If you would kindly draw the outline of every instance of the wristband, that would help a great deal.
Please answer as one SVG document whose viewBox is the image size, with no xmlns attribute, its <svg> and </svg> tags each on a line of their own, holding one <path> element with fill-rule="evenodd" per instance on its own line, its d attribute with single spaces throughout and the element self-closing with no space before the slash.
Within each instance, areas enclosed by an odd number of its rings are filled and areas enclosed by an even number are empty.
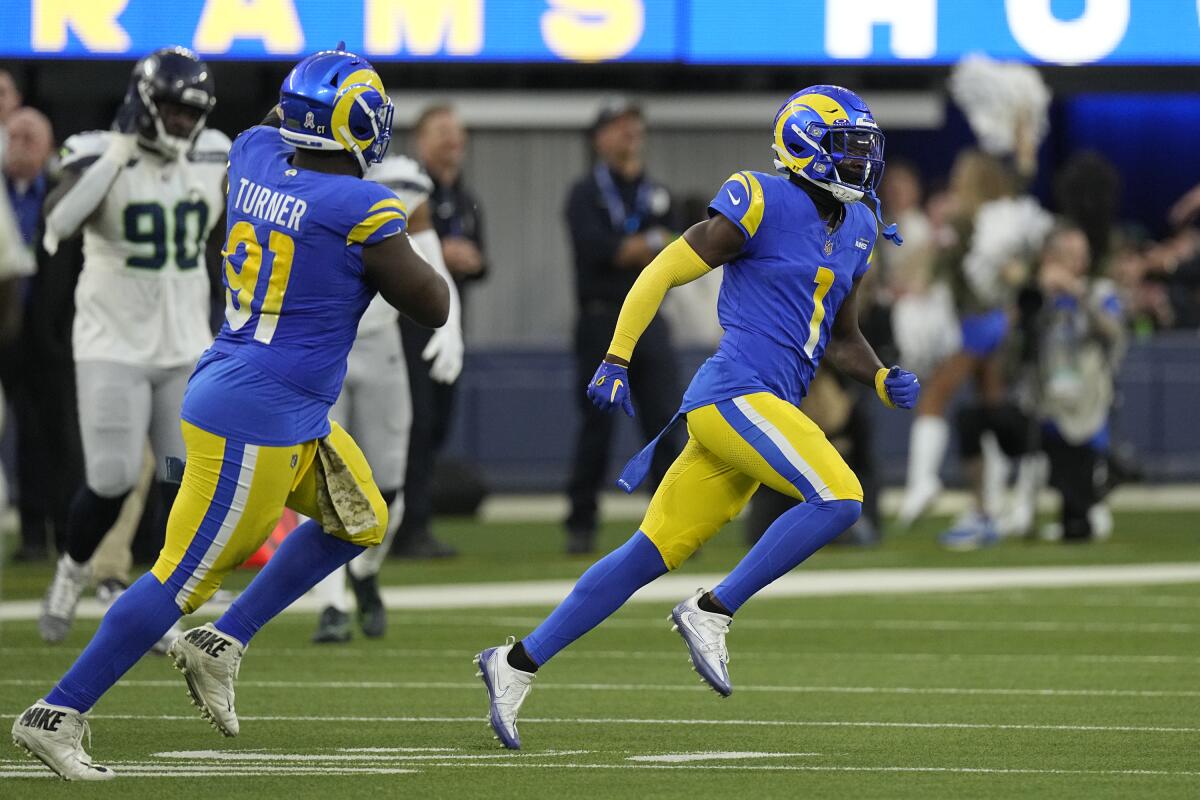
<svg viewBox="0 0 1200 800">
<path fill-rule="evenodd" d="M 896 406 L 889 396 L 885 385 L 885 381 L 889 374 L 890 369 L 886 367 L 882 367 L 876 372 L 874 381 L 875 389 L 880 400 L 889 408 L 895 409 Z"/>
</svg>

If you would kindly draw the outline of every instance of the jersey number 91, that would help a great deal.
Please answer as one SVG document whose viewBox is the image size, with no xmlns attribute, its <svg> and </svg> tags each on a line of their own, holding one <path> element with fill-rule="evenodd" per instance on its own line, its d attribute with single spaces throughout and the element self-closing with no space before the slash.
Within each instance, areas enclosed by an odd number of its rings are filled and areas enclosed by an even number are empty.
<svg viewBox="0 0 1200 800">
<path fill-rule="evenodd" d="M 253 316 L 257 315 L 253 336 L 255 340 L 267 344 L 272 341 L 287 288 L 294 256 L 295 244 L 291 236 L 276 230 L 264 229 L 267 241 L 265 249 L 255 225 L 245 221 L 238 221 L 231 229 L 223 253 L 223 269 L 226 286 L 226 320 L 232 331 L 240 330 Z"/>
</svg>

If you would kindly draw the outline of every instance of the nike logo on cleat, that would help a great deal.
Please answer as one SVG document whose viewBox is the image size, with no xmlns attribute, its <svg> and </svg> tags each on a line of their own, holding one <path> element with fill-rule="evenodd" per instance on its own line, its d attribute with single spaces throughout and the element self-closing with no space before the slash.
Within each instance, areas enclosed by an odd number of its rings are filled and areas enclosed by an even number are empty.
<svg viewBox="0 0 1200 800">
<path fill-rule="evenodd" d="M 197 629 L 187 633 L 187 641 L 214 658 L 219 657 L 229 645 L 228 640 L 210 631 L 202 629 Z"/>
<path fill-rule="evenodd" d="M 27 710 L 21 717 L 20 724 L 25 727 L 36 728 L 52 732 L 58 731 L 62 721 L 66 717 L 66 712 L 44 707 L 34 707 Z"/>
</svg>

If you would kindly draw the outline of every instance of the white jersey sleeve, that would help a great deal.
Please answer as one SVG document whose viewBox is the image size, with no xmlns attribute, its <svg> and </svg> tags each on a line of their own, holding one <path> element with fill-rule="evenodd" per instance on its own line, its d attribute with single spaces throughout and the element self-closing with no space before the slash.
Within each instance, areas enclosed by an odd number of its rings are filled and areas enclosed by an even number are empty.
<svg viewBox="0 0 1200 800">
<path fill-rule="evenodd" d="M 410 215 L 426 201 L 433 190 L 433 182 L 417 161 L 404 155 L 398 155 L 387 158 L 370 169 L 367 178 L 391 188 L 403 202 Z M 376 294 L 361 319 L 358 330 L 359 335 L 396 322 L 400 313 L 381 296 Z"/>
<path fill-rule="evenodd" d="M 212 341 L 209 325 L 209 280 L 205 262 L 207 239 L 214 226 L 221 225 L 225 199 L 224 184 L 230 139 L 216 131 L 204 130 L 188 157 L 169 161 L 144 150 L 121 170 L 104 200 L 84 226 L 84 268 L 77 287 L 73 343 L 76 360 L 102 360 L 156 367 L 174 367 L 193 363 Z M 84 169 L 107 148 L 109 132 L 93 132 L 69 138 L 64 148 L 63 168 Z"/>
</svg>

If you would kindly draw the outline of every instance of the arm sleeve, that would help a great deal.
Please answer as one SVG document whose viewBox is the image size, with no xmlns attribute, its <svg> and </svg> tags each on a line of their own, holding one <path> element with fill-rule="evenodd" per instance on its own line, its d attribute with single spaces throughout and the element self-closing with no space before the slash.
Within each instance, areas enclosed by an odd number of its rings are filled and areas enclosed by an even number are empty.
<svg viewBox="0 0 1200 800">
<path fill-rule="evenodd" d="M 461 304 L 456 284 L 445 263 L 442 252 L 440 239 L 433 227 L 411 235 L 411 241 L 417 251 L 430 265 L 446 283 L 449 291 L 449 310 L 446 324 L 453 324 L 461 327 Z"/>
<path fill-rule="evenodd" d="M 91 215 L 103 202 L 120 171 L 126 164 L 125 155 L 119 150 L 107 148 L 93 161 L 89 160 L 91 155 L 80 152 L 78 156 L 64 159 L 63 169 L 81 169 L 82 173 L 77 182 L 60 198 L 46 217 L 44 247 L 52 254 L 56 251 L 59 242 L 76 234 Z M 74 155 L 80 148 L 73 148 L 69 139 L 65 150 Z"/>
<path fill-rule="evenodd" d="M 726 217 L 740 229 L 749 243 L 757 232 L 761 223 L 765 206 L 764 192 L 760 182 L 753 173 L 744 171 L 735 173 L 724 183 L 708 206 L 710 214 L 718 213 Z"/>
<path fill-rule="evenodd" d="M 670 288 L 688 283 L 709 273 L 711 269 L 687 242 L 684 238 L 680 237 L 662 250 L 648 266 L 643 269 L 627 296 L 621 308 L 613 338 L 608 350 L 609 354 L 629 360 L 640 337 L 655 316 L 667 292 Z"/>
</svg>

